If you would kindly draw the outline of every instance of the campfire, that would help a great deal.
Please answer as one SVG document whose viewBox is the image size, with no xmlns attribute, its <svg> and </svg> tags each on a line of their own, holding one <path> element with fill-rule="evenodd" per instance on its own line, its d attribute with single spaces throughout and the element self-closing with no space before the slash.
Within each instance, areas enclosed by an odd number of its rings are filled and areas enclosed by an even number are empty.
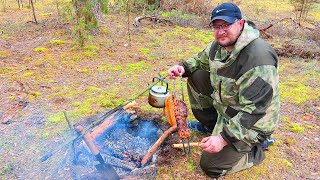
<svg viewBox="0 0 320 180">
<path fill-rule="evenodd" d="M 177 131 L 182 143 L 180 149 L 183 148 L 185 154 L 190 153 L 190 142 L 189 144 L 190 131 L 187 127 L 187 109 L 186 105 L 183 101 L 183 91 L 181 83 L 182 96 L 182 100 L 176 97 L 176 93 L 169 96 L 168 89 L 168 84 L 166 83 L 166 87 L 158 86 L 150 91 L 149 96 L 149 104 L 158 108 L 164 108 L 169 120 L 170 127 L 164 131 L 160 129 L 160 125 L 152 119 L 144 119 L 138 118 L 134 111 L 129 109 L 134 105 L 133 100 L 141 95 L 157 83 L 154 77 L 153 83 L 145 90 L 122 105 L 120 105 L 104 114 L 95 118 L 95 122 L 85 128 L 79 125 L 74 128 L 78 134 L 76 138 L 72 140 L 72 164 L 70 169 L 73 179 L 101 179 L 116 180 L 127 177 L 139 177 L 148 173 L 155 173 L 155 168 L 154 163 L 149 163 L 156 160 L 159 148 L 169 135 Z M 39 160 L 45 161 L 55 153 L 70 143 L 70 141 L 63 144 L 54 151 L 48 153 Z M 65 115 L 70 128 L 71 128 L 67 115 Z M 160 81 L 166 82 L 162 78 L 156 78 Z M 166 91 L 162 92 L 158 92 L 159 89 Z M 183 142 L 187 139 L 187 145 Z M 179 82 L 182 83 L 182 78 Z"/>
<path fill-rule="evenodd" d="M 155 162 L 157 154 L 155 153 L 149 160 L 147 164 L 141 167 L 141 161 L 151 147 L 163 133 L 156 121 L 143 119 L 137 119 L 136 115 L 127 113 L 125 110 L 119 110 L 103 122 L 111 121 L 116 122 L 102 131 L 100 128 L 105 128 L 102 123 L 93 130 L 90 135 L 94 144 L 105 162 L 113 167 L 121 179 L 122 178 L 132 176 L 137 176 L 145 170 L 152 171 L 148 166 L 149 162 Z M 89 176 L 90 178 L 94 177 L 99 179 L 99 176 L 104 176 L 103 172 L 92 170 L 99 163 L 85 141 L 80 140 L 75 143 L 75 155 L 73 164 L 76 166 L 86 167 L 88 169 L 81 172 L 83 177 Z"/>
</svg>

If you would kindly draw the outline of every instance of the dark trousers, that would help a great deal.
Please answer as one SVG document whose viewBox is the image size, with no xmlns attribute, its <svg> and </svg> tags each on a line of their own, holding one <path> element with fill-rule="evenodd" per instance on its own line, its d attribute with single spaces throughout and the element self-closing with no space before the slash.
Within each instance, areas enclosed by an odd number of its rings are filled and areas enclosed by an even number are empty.
<svg viewBox="0 0 320 180">
<path fill-rule="evenodd" d="M 232 144 L 227 144 L 220 152 L 216 153 L 211 153 L 203 152 L 201 156 L 200 166 L 207 175 L 211 177 L 217 177 L 235 172 L 252 167 L 254 165 L 256 165 L 263 161 L 264 155 L 261 146 L 258 144 L 247 145 L 251 147 L 246 151 L 238 152 Z M 210 95 L 214 92 L 214 90 L 210 82 L 210 73 L 206 71 L 200 70 L 195 70 L 188 78 L 188 93 L 192 111 L 196 119 L 209 129 L 213 130 L 216 123 L 218 115 L 216 110 L 213 106 L 213 100 Z"/>
<path fill-rule="evenodd" d="M 216 110 L 213 106 L 212 103 L 212 99 L 210 96 L 213 92 L 214 90 L 210 82 L 210 77 L 209 72 L 201 70 L 198 70 L 194 72 L 188 78 L 188 93 L 192 111 L 195 118 L 205 126 L 212 131 L 216 123 L 216 122 L 218 115 Z"/>
</svg>

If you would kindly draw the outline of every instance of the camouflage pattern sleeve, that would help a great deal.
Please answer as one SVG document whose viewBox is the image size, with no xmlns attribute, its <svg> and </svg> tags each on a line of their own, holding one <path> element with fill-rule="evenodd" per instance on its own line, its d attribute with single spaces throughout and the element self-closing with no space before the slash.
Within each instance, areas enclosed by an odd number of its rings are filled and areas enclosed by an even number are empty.
<svg viewBox="0 0 320 180">
<path fill-rule="evenodd" d="M 181 63 L 182 66 L 184 66 L 186 72 L 184 76 L 188 76 L 189 75 L 194 71 L 197 69 L 200 69 L 204 70 L 209 71 L 209 54 L 212 43 L 211 41 L 211 43 L 207 45 L 205 49 L 192 58 L 191 58 L 186 61 Z"/>
<path fill-rule="evenodd" d="M 239 106 L 233 110 L 236 112 L 234 117 L 225 120 L 221 134 L 228 142 L 233 144 L 240 151 L 241 147 L 237 145 L 240 140 L 247 144 L 258 143 L 264 140 L 265 136 L 271 135 L 277 126 L 279 110 L 280 106 L 279 95 L 278 78 L 277 67 L 270 65 L 265 65 L 263 66 L 258 66 L 250 70 L 241 76 L 236 82 L 239 86 Z"/>
</svg>

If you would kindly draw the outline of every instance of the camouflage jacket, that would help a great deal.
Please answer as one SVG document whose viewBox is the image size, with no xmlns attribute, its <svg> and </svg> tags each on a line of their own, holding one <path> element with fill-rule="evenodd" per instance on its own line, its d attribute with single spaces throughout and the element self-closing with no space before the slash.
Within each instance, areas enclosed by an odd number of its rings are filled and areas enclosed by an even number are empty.
<svg viewBox="0 0 320 180">
<path fill-rule="evenodd" d="M 183 63 L 187 72 L 192 72 L 199 68 L 210 72 L 210 81 L 215 91 L 210 95 L 213 100 L 213 105 L 216 109 L 218 113 L 218 117 L 217 122 L 213 131 L 213 135 L 221 134 L 224 139 L 235 147 L 239 151 L 249 151 L 252 145 L 260 142 L 264 140 L 266 136 L 270 136 L 273 132 L 278 124 L 278 120 L 280 104 L 279 95 L 278 58 L 273 48 L 259 37 L 259 31 L 245 23 L 243 31 L 239 37 L 232 52 L 228 53 L 225 48 L 221 47 L 215 42 L 210 43 L 201 53 Z"/>
</svg>

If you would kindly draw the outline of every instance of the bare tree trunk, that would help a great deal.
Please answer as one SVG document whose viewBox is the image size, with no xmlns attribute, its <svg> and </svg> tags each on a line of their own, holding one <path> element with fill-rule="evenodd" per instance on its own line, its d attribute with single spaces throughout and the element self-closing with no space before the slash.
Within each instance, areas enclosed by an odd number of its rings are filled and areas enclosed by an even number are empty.
<svg viewBox="0 0 320 180">
<path fill-rule="evenodd" d="M 6 12 L 6 0 L 1 0 L 3 7 L 3 12 Z"/>
<path fill-rule="evenodd" d="M 93 8 L 94 15 L 98 22 L 100 23 L 104 23 L 102 12 L 102 4 L 101 0 L 93 0 L 94 5 Z"/>
<path fill-rule="evenodd" d="M 129 40 L 129 46 L 131 46 L 131 41 L 130 26 L 130 9 L 129 0 L 127 0 L 127 5 L 126 9 L 127 13 L 127 28 Z"/>
<path fill-rule="evenodd" d="M 59 18 L 60 16 L 59 4 L 59 0 L 56 0 L 56 5 L 58 16 Z"/>
<path fill-rule="evenodd" d="M 19 10 L 20 8 L 20 0 L 17 0 L 18 6 Z"/>
<path fill-rule="evenodd" d="M 34 0 L 30 0 L 30 2 L 32 10 L 34 21 L 37 25 L 38 23 L 36 18 L 35 11 L 33 1 Z"/>
</svg>

